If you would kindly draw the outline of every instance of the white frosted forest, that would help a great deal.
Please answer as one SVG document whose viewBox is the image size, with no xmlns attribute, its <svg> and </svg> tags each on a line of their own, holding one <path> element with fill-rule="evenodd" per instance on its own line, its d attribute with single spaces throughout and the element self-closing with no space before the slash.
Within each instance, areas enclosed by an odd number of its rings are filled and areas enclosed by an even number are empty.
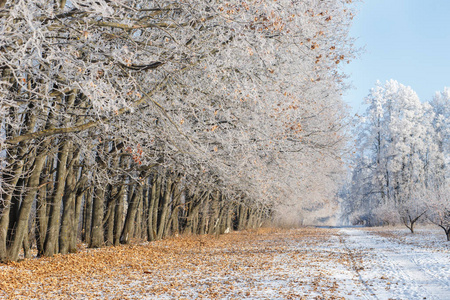
<svg viewBox="0 0 450 300">
<path fill-rule="evenodd" d="M 348 117 L 341 95 L 345 85 L 340 66 L 353 58 L 355 50 L 347 33 L 353 16 L 351 1 L 128 1 L 2 1 L 0 66 L 2 73 L 0 88 L 1 98 L 1 206 L 0 253 L 3 259 L 16 260 L 23 245 L 32 240 L 41 256 L 74 251 L 79 237 L 91 247 L 124 243 L 134 238 L 153 240 L 180 232 L 213 233 L 260 226 L 266 221 L 299 223 L 313 211 L 323 208 L 337 209 L 335 196 L 344 168 L 341 155 L 348 142 Z"/>
<path fill-rule="evenodd" d="M 281 252 L 273 257 L 280 260 L 303 247 L 313 252 L 344 245 L 363 235 L 356 243 L 365 243 L 369 235 L 352 231 L 276 231 L 281 227 L 301 227 L 323 225 L 406 226 L 412 233 L 421 226 L 435 226 L 444 240 L 450 239 L 449 158 L 450 89 L 446 88 L 427 99 L 419 99 L 413 89 L 393 80 L 376 84 L 365 100 L 368 110 L 362 115 L 352 116 L 343 96 L 351 83 L 342 68 L 361 54 L 349 32 L 357 8 L 353 0 L 251 0 L 247 1 L 139 0 L 0 0 L 0 263 L 0 297 L 38 297 L 44 283 L 17 284 L 16 278 L 34 257 L 50 261 L 87 254 L 97 255 L 137 248 L 149 255 L 150 247 L 178 247 L 192 256 L 218 252 L 211 244 L 236 237 L 237 244 L 245 250 L 247 234 L 255 234 L 256 243 L 252 249 L 265 246 L 260 237 Z M 338 255 L 355 274 L 361 276 L 347 257 L 354 259 L 352 249 Z M 167 294 L 163 297 L 198 298 L 197 289 L 191 294 Z M 310 235 L 315 245 L 296 241 Z M 280 275 L 294 272 L 285 262 Z M 47 294 L 51 298 L 69 295 L 68 291 L 58 290 L 61 294 Z M 308 282 L 308 291 L 317 296 L 315 285 Z M 71 296 L 107 298 L 88 293 Z M 250 296 L 244 289 L 233 297 Z M 158 285 L 148 298 L 157 298 Z M 437 250 L 448 254 L 445 244 Z M 419 248 L 427 242 L 414 241 Z M 284 289 L 282 299 L 292 292 Z M 122 266 L 138 267 L 130 262 Z"/>
<path fill-rule="evenodd" d="M 376 225 L 387 225 L 404 224 L 413 234 L 416 223 L 432 223 L 442 228 L 450 242 L 450 179 L 449 175 L 450 153 L 450 89 L 445 87 L 443 92 L 438 92 L 427 102 L 421 102 L 412 88 L 403 85 L 394 80 L 383 83 L 378 82 L 366 99 L 367 109 L 364 115 L 359 117 L 355 132 L 356 151 L 353 157 L 351 178 L 341 192 L 345 204 L 343 207 L 347 221 L 353 224 Z"/>
</svg>

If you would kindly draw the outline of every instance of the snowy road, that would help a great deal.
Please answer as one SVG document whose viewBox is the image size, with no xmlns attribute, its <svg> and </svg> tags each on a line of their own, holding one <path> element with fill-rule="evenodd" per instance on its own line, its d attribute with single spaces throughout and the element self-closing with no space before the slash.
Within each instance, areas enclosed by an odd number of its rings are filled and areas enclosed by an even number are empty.
<svg viewBox="0 0 450 300">
<path fill-rule="evenodd" d="M 427 236 L 427 232 L 423 232 L 417 236 L 407 236 L 402 240 L 380 236 L 361 229 L 339 229 L 340 241 L 354 262 L 353 266 L 358 278 L 362 283 L 360 293 L 367 299 L 450 299 L 450 256 L 448 242 L 441 241 L 441 247 L 436 247 L 436 242 L 430 246 L 430 242 L 422 239 Z M 361 261 L 355 261 L 357 256 L 361 257 Z"/>
<path fill-rule="evenodd" d="M 413 236 L 406 229 L 378 228 L 319 228 L 308 227 L 292 230 L 266 229 L 245 232 L 235 232 L 217 237 L 211 236 L 186 236 L 138 245 L 83 250 L 75 254 L 38 259 L 29 259 L 19 263 L 0 266 L 0 299 L 178 299 L 303 299 L 308 300 L 329 299 L 352 300 L 367 299 L 394 300 L 450 299 L 450 244 L 438 228 L 420 229 Z"/>
</svg>

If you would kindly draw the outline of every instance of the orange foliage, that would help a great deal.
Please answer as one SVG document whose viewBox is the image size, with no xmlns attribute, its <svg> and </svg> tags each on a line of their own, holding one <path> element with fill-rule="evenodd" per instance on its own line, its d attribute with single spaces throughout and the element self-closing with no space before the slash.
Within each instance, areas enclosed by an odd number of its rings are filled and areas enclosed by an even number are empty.
<svg viewBox="0 0 450 300">
<path fill-rule="evenodd" d="M 292 230 L 266 228 L 226 234 L 219 236 L 180 236 L 161 241 L 132 246 L 122 246 L 97 249 L 81 249 L 77 254 L 57 255 L 51 258 L 29 259 L 0 266 L 0 298 L 13 299 L 130 299 L 167 297 L 172 298 L 230 298 L 257 297 L 266 289 L 264 281 L 257 283 L 254 278 L 254 274 L 266 274 L 282 280 L 285 272 L 278 264 L 274 263 L 274 256 L 280 255 L 289 260 L 287 264 L 300 271 L 304 267 L 313 265 L 315 271 L 295 279 L 295 285 L 280 287 L 278 293 L 280 299 L 301 299 L 310 292 L 314 291 L 327 299 L 338 299 L 333 295 L 340 285 L 319 267 L 323 264 L 346 263 L 343 258 L 329 252 L 319 253 L 310 253 L 304 248 L 324 242 L 333 237 L 329 229 L 307 228 Z M 240 282 L 240 287 L 236 287 L 236 279 Z M 292 243 L 298 246 L 292 247 Z"/>
</svg>

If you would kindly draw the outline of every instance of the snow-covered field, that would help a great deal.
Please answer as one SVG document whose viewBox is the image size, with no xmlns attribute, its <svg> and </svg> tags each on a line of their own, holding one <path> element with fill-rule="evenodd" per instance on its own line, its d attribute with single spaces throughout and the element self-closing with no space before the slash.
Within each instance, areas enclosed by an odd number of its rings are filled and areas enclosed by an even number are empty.
<svg viewBox="0 0 450 300">
<path fill-rule="evenodd" d="M 443 230 L 435 229 L 420 229 L 413 235 L 406 229 L 378 229 L 369 230 L 357 229 L 342 229 L 337 232 L 348 256 L 362 257 L 360 261 L 354 264 L 358 274 L 356 277 L 360 280 L 359 293 L 366 299 L 450 299 L 450 243 L 446 242 Z M 348 297 L 357 299 L 360 297 Z"/>
<path fill-rule="evenodd" d="M 83 250 L 76 254 L 51 258 L 25 260 L 19 263 L 0 265 L 0 298 L 23 299 L 248 299 L 450 299 L 450 243 L 445 241 L 443 231 L 436 229 L 419 229 L 416 235 L 411 235 L 405 229 L 367 228 L 304 228 L 292 230 L 279 230 L 267 229 L 249 232 L 237 232 L 217 237 L 206 236 L 182 237 L 135 246 Z"/>
</svg>

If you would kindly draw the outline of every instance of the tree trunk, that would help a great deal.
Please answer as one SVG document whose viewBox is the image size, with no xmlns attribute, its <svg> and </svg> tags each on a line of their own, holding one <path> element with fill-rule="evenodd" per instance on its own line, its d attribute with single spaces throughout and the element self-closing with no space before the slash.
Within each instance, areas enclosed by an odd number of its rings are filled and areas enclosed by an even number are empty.
<svg viewBox="0 0 450 300">
<path fill-rule="evenodd" d="M 209 223 L 208 234 L 214 234 L 218 225 L 219 217 L 219 198 L 220 196 L 218 192 L 216 192 L 211 195 L 210 208 L 210 219 Z"/>
<path fill-rule="evenodd" d="M 167 220 L 166 219 L 168 214 L 168 210 L 170 202 L 171 191 L 172 187 L 172 181 L 170 177 L 169 177 L 166 182 L 166 187 L 164 192 L 164 196 L 162 198 L 161 210 L 161 214 L 158 229 L 158 233 L 157 238 L 159 239 L 163 238 L 166 224 L 167 224 Z"/>
<path fill-rule="evenodd" d="M 4 261 L 9 260 L 8 255 L 8 244 L 7 244 L 11 237 L 8 237 L 8 231 L 11 221 L 10 217 L 11 209 L 11 201 L 16 192 L 16 186 L 18 183 L 24 167 L 25 160 L 24 156 L 28 150 L 25 142 L 19 144 L 17 148 L 7 151 L 8 159 L 7 157 L 8 163 L 12 165 L 11 173 L 5 171 L 2 175 L 2 187 L 6 188 L 6 193 L 1 194 L 0 203 L 0 261 Z M 19 134 L 33 132 L 37 117 L 33 112 L 34 104 L 30 102 L 24 121 L 24 129 Z M 8 69 L 2 72 L 2 78 L 13 83 L 15 80 Z M 11 137 L 19 132 L 9 126 L 4 129 L 6 138 Z M 15 108 L 11 107 L 9 111 L 10 116 L 13 120 L 18 118 L 17 112 Z M 18 229 L 15 223 L 13 228 Z"/>
<path fill-rule="evenodd" d="M 156 240 L 158 239 L 158 233 L 157 235 L 158 229 L 158 224 L 159 210 L 160 212 L 159 206 L 160 200 L 162 196 L 162 178 L 156 174 L 157 178 L 155 184 L 156 186 L 154 198 L 154 207 L 152 221 L 152 227 L 153 239 Z"/>
<path fill-rule="evenodd" d="M 108 187 L 107 200 L 108 198 L 107 204 L 105 222 L 106 222 L 105 231 L 105 242 L 107 246 L 114 244 L 114 231 L 115 217 L 116 209 L 119 193 L 120 188 L 117 184 L 111 185 L 111 183 Z M 119 167 L 120 160 L 118 155 L 115 155 L 112 160 L 111 169 L 118 169 Z"/>
<path fill-rule="evenodd" d="M 53 161 L 47 156 L 44 170 L 41 172 L 38 192 L 36 200 L 37 201 L 36 208 L 36 229 L 35 227 L 36 235 L 36 243 L 38 252 L 37 256 L 43 256 L 44 252 L 44 246 L 47 232 L 48 220 L 49 209 L 48 202 L 47 191 L 52 189 L 50 185 L 51 180 L 47 177 L 51 171 L 53 165 Z"/>
<path fill-rule="evenodd" d="M 191 232 L 194 234 L 201 234 L 201 226 L 200 222 L 201 220 L 200 211 L 204 211 L 205 209 L 204 205 L 205 206 L 208 201 L 209 196 L 209 192 L 205 191 L 200 197 L 200 198 L 195 197 L 194 203 L 194 207 L 190 209 L 188 220 L 191 224 L 190 228 L 192 228 Z"/>
<path fill-rule="evenodd" d="M 249 229 L 253 229 L 255 228 L 256 220 L 256 214 L 257 212 L 255 208 L 249 208 L 248 211 L 248 215 L 249 215 L 247 224 L 247 228 Z"/>
<path fill-rule="evenodd" d="M 123 229 L 123 225 L 124 203 L 124 198 L 126 186 L 122 185 L 118 193 L 116 202 L 114 223 L 114 244 L 115 246 L 119 245 L 120 241 L 121 234 Z"/>
<path fill-rule="evenodd" d="M 48 225 L 48 232 L 46 237 L 44 253 L 45 256 L 51 256 L 57 253 L 58 241 L 60 225 L 60 214 L 65 185 L 67 163 L 67 159 L 70 151 L 72 147 L 72 142 L 65 140 L 62 143 L 58 156 L 57 172 L 56 179 L 56 186 L 54 192 L 52 196 L 49 220 Z"/>
<path fill-rule="evenodd" d="M 103 226 L 104 208 L 104 204 L 105 192 L 104 187 L 98 186 L 93 189 L 95 190 L 94 194 L 92 215 L 91 232 L 91 239 L 89 245 L 90 248 L 96 248 L 100 247 L 104 245 L 104 233 Z"/>
<path fill-rule="evenodd" d="M 27 228 L 26 228 L 23 240 L 23 244 L 24 258 L 31 258 L 30 245 L 29 234 L 28 225 Z"/>
<path fill-rule="evenodd" d="M 139 211 L 140 216 L 139 237 L 140 239 L 145 240 L 147 237 L 148 228 L 147 230 L 148 223 L 148 210 L 149 202 L 148 204 L 149 194 L 148 180 L 145 180 L 144 188 L 143 190 L 143 194 L 140 202 Z"/>
<path fill-rule="evenodd" d="M 203 200 L 202 198 L 201 209 L 201 218 L 199 227 L 198 232 L 201 235 L 207 233 L 207 229 L 209 218 L 209 203 L 210 193 L 208 192 L 206 197 Z"/>
<path fill-rule="evenodd" d="M 9 260 L 7 253 L 8 248 L 7 246 L 9 226 L 10 224 L 11 200 L 14 193 L 16 185 L 19 180 L 22 171 L 23 165 L 23 159 L 16 162 L 10 177 L 10 179 L 8 175 L 4 176 L 3 181 L 8 183 L 11 187 L 7 193 L 2 195 L 2 198 L 0 202 L 0 261 L 5 261 Z"/>
<path fill-rule="evenodd" d="M 120 242 L 124 244 L 129 243 L 130 239 L 133 235 L 135 227 L 135 223 L 137 211 L 139 206 L 139 202 L 142 197 L 143 188 L 142 184 L 138 183 L 134 190 L 129 203 L 124 226 L 121 237 Z M 145 173 L 141 173 L 141 178 L 145 177 Z"/>
<path fill-rule="evenodd" d="M 238 230 L 243 230 L 247 228 L 248 209 L 245 205 L 241 204 L 240 204 L 238 208 Z"/>
<path fill-rule="evenodd" d="M 86 177 L 82 177 L 84 178 L 79 182 L 79 186 L 76 193 L 75 204 L 75 213 L 72 219 L 72 229 L 70 238 L 69 253 L 73 253 L 77 252 L 77 243 L 79 230 L 79 226 L 81 210 L 81 206 L 83 202 L 83 198 L 85 194 L 85 188 L 84 186 L 86 181 Z"/>
<path fill-rule="evenodd" d="M 200 207 L 204 201 L 205 197 L 207 197 L 208 193 L 204 192 L 203 194 L 199 195 L 192 195 L 192 196 L 187 204 L 187 210 L 186 223 L 184 233 L 197 234 Z"/>
<path fill-rule="evenodd" d="M 151 191 L 149 197 L 148 214 L 148 218 L 147 223 L 148 221 L 147 230 L 147 237 L 148 241 L 152 241 L 156 239 L 156 227 L 154 227 L 154 215 L 156 199 L 160 195 L 156 195 L 157 189 L 157 176 L 155 173 L 151 181 L 152 188 L 151 186 Z"/>
<path fill-rule="evenodd" d="M 181 202 L 181 197 L 182 191 L 179 191 L 176 184 L 173 185 L 173 190 L 172 195 L 173 193 L 172 200 L 173 198 L 172 205 L 172 211 L 169 223 L 168 228 L 171 232 L 171 234 L 179 234 L 179 213 Z"/>
<path fill-rule="evenodd" d="M 64 194 L 63 199 L 63 211 L 61 221 L 61 226 L 59 238 L 59 251 L 61 254 L 65 254 L 69 253 L 71 231 L 76 230 L 76 228 L 73 228 L 73 218 L 75 214 L 76 183 L 76 176 L 75 171 L 73 167 L 73 163 L 78 159 L 78 155 L 76 152 L 74 155 L 70 154 L 70 158 L 67 160 L 71 161 L 67 171 L 66 182 Z"/>
<path fill-rule="evenodd" d="M 11 247 L 11 242 L 13 239 L 16 232 L 20 228 L 17 228 L 17 224 L 19 216 L 19 212 L 22 199 L 25 188 L 25 183 L 26 179 L 20 177 L 15 188 L 15 191 L 11 199 L 9 215 L 8 235 L 7 242 L 7 247 Z M 25 165 L 21 172 L 27 172 Z"/>
<path fill-rule="evenodd" d="M 136 212 L 135 226 L 134 227 L 133 234 L 132 236 L 137 239 L 141 239 L 142 225 L 142 208 L 143 190 L 144 188 L 142 186 L 141 190 L 140 195 L 137 200 L 138 202 Z"/>
<path fill-rule="evenodd" d="M 37 251 L 39 256 L 43 256 L 45 238 L 46 234 L 47 226 L 47 200 L 45 196 L 46 192 L 46 187 L 41 187 L 38 192 L 37 198 L 36 209 L 36 221 L 35 234 Z"/>
<path fill-rule="evenodd" d="M 42 152 L 39 156 L 37 156 L 34 162 L 33 170 L 28 181 L 28 190 L 22 202 L 19 213 L 18 220 L 16 224 L 16 229 L 11 246 L 9 250 L 9 255 L 12 260 L 17 260 L 18 258 L 20 247 L 22 246 L 24 235 L 25 237 L 25 231 L 28 231 L 28 222 L 31 211 L 32 205 L 39 187 L 39 182 L 40 174 L 43 168 L 46 158 L 46 153 Z"/>
<path fill-rule="evenodd" d="M 108 194 L 108 198 L 106 212 L 105 220 L 106 224 L 105 229 L 105 243 L 108 247 L 109 246 L 114 244 L 114 229 L 116 206 L 117 201 L 118 191 L 117 187 L 113 187 L 109 186 L 110 192 L 106 194 Z"/>
<path fill-rule="evenodd" d="M 223 200 L 223 196 L 221 196 L 221 207 L 219 217 L 218 227 L 216 230 L 216 234 L 222 234 L 226 232 L 227 230 L 229 215 L 229 205 L 226 205 Z"/>
<path fill-rule="evenodd" d="M 224 233 L 228 233 L 232 231 L 233 229 L 233 207 L 229 205 L 227 213 L 226 226 Z"/>
<path fill-rule="evenodd" d="M 87 189 L 85 198 L 84 213 L 84 220 L 83 224 L 84 228 L 83 230 L 85 243 L 90 244 L 91 240 L 91 236 L 92 210 L 92 199 L 93 195 L 92 190 L 94 188 L 90 187 L 92 188 Z"/>
<path fill-rule="evenodd" d="M 45 162 L 47 147 L 49 145 L 49 141 L 47 141 L 42 143 L 38 150 L 38 154 L 34 161 L 34 164 L 29 178 L 27 182 L 28 189 L 22 201 L 17 217 L 17 221 L 14 225 L 16 229 L 13 236 L 11 236 L 11 243 L 7 253 L 8 259 L 17 260 L 19 254 L 20 248 L 23 244 L 25 236 L 28 236 L 28 222 L 33 202 L 38 188 L 40 175 Z M 33 120 L 27 125 L 34 127 L 35 122 Z M 19 148 L 18 152 L 21 153 L 24 148 Z M 0 249 L 0 256 L 1 255 L 3 249 Z M 25 248 L 27 248 L 29 244 L 25 244 Z M 7 215 L 3 215 L 4 218 Z"/>
</svg>

